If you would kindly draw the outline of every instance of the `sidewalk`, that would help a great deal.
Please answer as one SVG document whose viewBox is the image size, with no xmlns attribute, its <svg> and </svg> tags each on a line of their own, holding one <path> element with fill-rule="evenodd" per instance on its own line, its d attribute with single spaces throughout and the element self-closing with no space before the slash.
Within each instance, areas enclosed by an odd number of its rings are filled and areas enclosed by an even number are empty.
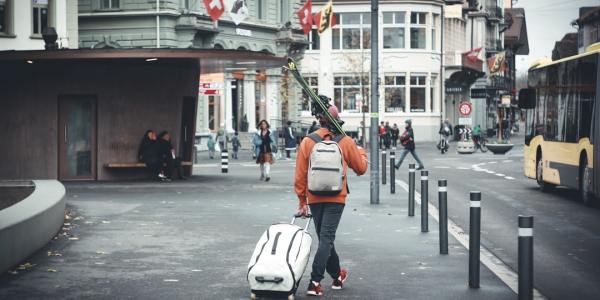
<svg viewBox="0 0 600 300">
<path fill-rule="evenodd" d="M 0 298 L 15 299 L 99 298 L 172 299 L 249 299 L 249 289 L 245 278 L 248 261 L 261 234 L 271 223 L 290 220 L 297 204 L 292 185 L 293 177 L 292 163 L 277 162 L 272 169 L 272 181 L 267 183 L 258 180 L 258 168 L 244 166 L 249 160 L 230 166 L 229 174 L 221 174 L 219 165 L 197 168 L 198 175 L 187 181 L 175 181 L 168 183 L 140 182 L 116 183 L 67 183 L 67 204 L 74 214 L 68 232 L 71 239 L 59 237 L 27 262 L 37 265 L 28 270 L 17 270 L 17 275 L 5 274 L 0 277 Z M 381 205 L 369 205 L 369 178 L 350 176 L 350 196 L 338 233 L 336 244 L 343 266 L 349 269 L 349 279 L 343 291 L 331 291 L 329 279 L 324 280 L 326 299 L 514 299 L 516 295 L 485 268 L 481 266 L 481 288 L 473 290 L 467 287 L 467 251 L 455 240 L 450 237 L 450 255 L 438 255 L 437 224 L 430 218 L 430 233 L 420 234 L 419 210 L 409 219 L 406 209 L 407 195 L 399 186 L 395 196 L 389 195 L 389 185 L 381 187 Z M 309 262 L 297 298 L 303 300 L 311 267 Z M 57 251 L 63 256 L 48 256 L 47 251 Z M 313 244 L 313 255 L 316 248 L 316 238 Z"/>
</svg>

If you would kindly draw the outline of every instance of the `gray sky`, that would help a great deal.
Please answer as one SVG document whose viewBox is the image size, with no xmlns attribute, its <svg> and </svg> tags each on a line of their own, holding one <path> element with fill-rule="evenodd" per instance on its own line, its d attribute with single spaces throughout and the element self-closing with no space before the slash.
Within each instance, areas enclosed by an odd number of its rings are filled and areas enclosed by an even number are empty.
<svg viewBox="0 0 600 300">
<path fill-rule="evenodd" d="M 552 54 L 552 50 L 556 41 L 561 39 L 567 33 L 576 31 L 576 29 L 569 24 L 574 20 L 578 18 L 579 7 L 586 6 L 596 6 L 600 5 L 600 0 L 519 0 L 514 7 L 521 7 L 525 9 L 528 37 L 530 52 L 528 56 L 517 56 L 517 68 L 518 72 L 526 72 L 530 65 L 537 59 L 544 57 L 550 58 Z"/>
</svg>

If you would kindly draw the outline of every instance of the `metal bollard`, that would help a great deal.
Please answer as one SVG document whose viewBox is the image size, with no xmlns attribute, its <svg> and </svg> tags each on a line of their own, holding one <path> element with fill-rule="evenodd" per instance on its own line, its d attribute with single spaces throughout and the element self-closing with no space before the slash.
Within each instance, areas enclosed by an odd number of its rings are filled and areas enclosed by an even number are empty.
<svg viewBox="0 0 600 300">
<path fill-rule="evenodd" d="M 386 150 L 382 151 L 382 184 L 385 185 L 386 183 Z"/>
<path fill-rule="evenodd" d="M 228 173 L 228 153 L 226 149 L 221 151 L 221 172 L 224 173 Z"/>
<path fill-rule="evenodd" d="M 395 147 L 390 153 L 390 192 L 391 194 L 395 194 L 395 184 L 396 186 L 395 179 Z"/>
<path fill-rule="evenodd" d="M 481 213 L 481 192 L 475 191 L 470 192 L 470 215 L 469 238 L 469 288 L 479 288 L 480 276 L 480 235 Z"/>
<path fill-rule="evenodd" d="M 428 176 L 428 171 L 423 170 L 422 172 L 421 170 L 421 232 L 428 232 Z"/>
<path fill-rule="evenodd" d="M 448 254 L 448 228 L 447 205 L 447 181 L 444 179 L 438 181 L 438 196 L 439 202 L 438 206 L 439 212 L 439 240 L 440 254 Z"/>
<path fill-rule="evenodd" d="M 519 229 L 518 230 L 518 300 L 528 300 L 533 299 L 533 216 L 523 216 L 519 215 L 518 220 Z"/>
<path fill-rule="evenodd" d="M 409 164 L 409 187 L 408 208 L 408 216 L 414 216 L 415 208 L 415 164 Z"/>
</svg>

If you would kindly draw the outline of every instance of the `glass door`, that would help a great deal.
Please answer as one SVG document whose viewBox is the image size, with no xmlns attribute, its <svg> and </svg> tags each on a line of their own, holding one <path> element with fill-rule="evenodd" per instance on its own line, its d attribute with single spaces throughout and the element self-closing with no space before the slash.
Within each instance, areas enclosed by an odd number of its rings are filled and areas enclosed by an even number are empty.
<svg viewBox="0 0 600 300">
<path fill-rule="evenodd" d="M 59 180 L 91 180 L 96 179 L 96 98 L 92 96 L 62 96 L 59 100 Z"/>
</svg>

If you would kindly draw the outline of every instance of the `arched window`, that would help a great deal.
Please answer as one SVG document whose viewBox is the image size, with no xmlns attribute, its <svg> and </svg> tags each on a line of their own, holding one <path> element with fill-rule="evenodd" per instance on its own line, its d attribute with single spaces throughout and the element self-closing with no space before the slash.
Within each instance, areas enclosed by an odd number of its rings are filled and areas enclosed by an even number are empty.
<svg viewBox="0 0 600 300">
<path fill-rule="evenodd" d="M 214 49 L 224 49 L 224 48 L 220 43 L 219 45 L 218 43 L 214 45 Z"/>
</svg>

